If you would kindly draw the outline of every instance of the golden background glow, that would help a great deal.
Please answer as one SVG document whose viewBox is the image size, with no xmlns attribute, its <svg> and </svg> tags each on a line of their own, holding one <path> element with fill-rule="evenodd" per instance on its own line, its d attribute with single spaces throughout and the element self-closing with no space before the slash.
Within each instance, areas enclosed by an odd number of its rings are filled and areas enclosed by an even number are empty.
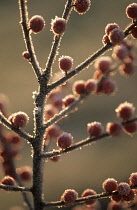
<svg viewBox="0 0 137 210">
<path fill-rule="evenodd" d="M 130 137 L 125 134 L 121 137 L 104 139 L 92 145 L 62 156 L 61 161 L 55 163 L 48 161 L 45 165 L 45 183 L 44 188 L 45 196 L 45 200 L 49 201 L 54 200 L 58 200 L 66 188 L 73 188 L 80 193 L 87 188 L 92 188 L 100 194 L 102 191 L 102 182 L 107 178 L 112 177 L 119 181 L 128 181 L 130 173 L 137 171 L 137 140 L 136 136 Z M 9 108 L 10 112 L 25 111 L 30 117 L 30 122 L 26 130 L 31 133 L 33 132 L 33 106 L 32 92 L 37 90 L 38 86 L 36 79 L 30 65 L 21 56 L 22 52 L 26 50 L 22 36 L 21 28 L 19 24 L 20 19 L 17 1 L 0 0 L 0 5 L 0 58 L 0 92 L 8 96 L 10 103 Z M 91 3 L 91 8 L 86 14 L 82 16 L 73 11 L 67 27 L 66 33 L 63 38 L 57 59 L 62 55 L 68 55 L 74 57 L 74 68 L 90 55 L 102 46 L 102 38 L 104 34 L 104 28 L 108 23 L 115 22 L 123 29 L 132 21 L 126 17 L 125 10 L 126 6 L 133 2 L 128 0 L 93 0 Z M 126 78 L 117 73 L 114 79 L 117 83 L 119 91 L 113 96 L 95 96 L 91 95 L 83 104 L 79 106 L 79 110 L 59 124 L 64 131 L 73 133 L 75 142 L 87 137 L 86 124 L 93 121 L 100 121 L 105 126 L 108 121 L 118 121 L 115 114 L 115 108 L 121 103 L 127 101 L 133 103 L 137 108 L 137 74 L 135 73 L 132 77 Z M 29 16 L 38 15 L 42 15 L 46 22 L 46 26 L 43 32 L 36 35 L 32 35 L 37 56 L 42 68 L 44 69 L 53 38 L 53 34 L 50 30 L 50 22 L 56 15 L 61 16 L 64 8 L 65 0 L 28 0 Z M 0 189 L 0 210 L 8 210 L 13 206 L 22 206 L 22 197 L 20 193 L 14 192 L 7 193 Z M 31 157 L 30 145 L 26 143 L 22 151 L 22 159 L 16 161 L 17 166 L 31 165 L 32 158 Z M 95 69 L 93 65 L 74 78 L 78 79 L 86 79 L 91 78 Z M 53 64 L 53 73 L 59 71 L 57 61 Z M 105 199 L 102 205 L 106 208 Z M 110 55 L 112 51 L 105 54 Z M 0 175 L 3 176 L 1 169 Z"/>
</svg>

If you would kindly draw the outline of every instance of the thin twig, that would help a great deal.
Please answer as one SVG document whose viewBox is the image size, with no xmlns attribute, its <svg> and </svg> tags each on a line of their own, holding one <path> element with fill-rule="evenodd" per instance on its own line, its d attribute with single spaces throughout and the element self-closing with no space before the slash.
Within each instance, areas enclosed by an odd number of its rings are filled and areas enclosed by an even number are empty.
<svg viewBox="0 0 137 210">
<path fill-rule="evenodd" d="M 55 150 L 55 149 L 52 151 L 46 152 L 42 152 L 41 155 L 42 158 L 49 158 L 63 154 L 74 150 L 82 147 L 83 146 L 88 145 L 93 142 L 95 142 L 104 138 L 107 137 L 112 136 L 107 132 L 105 133 L 104 133 L 96 137 L 90 137 L 80 141 L 74 144 L 66 149 L 62 150 Z M 137 118 L 135 118 L 128 121 L 124 122 L 123 122 L 120 124 L 124 126 L 129 124 L 135 121 L 137 121 Z"/>
<path fill-rule="evenodd" d="M 20 23 L 21 24 L 23 33 L 24 39 L 26 46 L 27 49 L 30 55 L 30 62 L 35 73 L 38 79 L 39 82 L 41 75 L 41 67 L 40 69 L 39 64 L 37 60 L 33 44 L 29 29 L 28 28 L 27 23 L 28 25 L 28 11 L 27 4 L 26 2 L 28 1 L 23 0 L 19 0 L 19 7 L 21 20 Z"/>
<path fill-rule="evenodd" d="M 59 112 L 59 113 L 54 115 L 50 120 L 45 123 L 47 124 L 44 124 L 44 129 L 45 129 L 54 123 L 58 122 L 59 121 L 63 118 L 67 117 L 68 115 L 69 114 L 77 107 L 79 103 L 83 101 L 83 100 L 90 94 L 86 93 L 84 94 L 83 94 L 76 100 L 67 107 Z"/>
<path fill-rule="evenodd" d="M 31 192 L 31 187 L 24 187 L 16 186 L 6 185 L 0 184 L 0 189 L 5 189 L 3 190 L 10 191 L 19 192 L 19 191 L 23 192 L 24 191 Z"/>
<path fill-rule="evenodd" d="M 115 192 L 109 193 L 103 192 L 99 194 L 88 196 L 84 197 L 80 197 L 77 199 L 76 200 L 74 204 L 81 203 L 85 203 L 83 202 L 88 201 L 94 199 L 98 199 L 107 198 L 111 196 L 117 195 L 119 194 L 118 191 L 113 191 Z M 56 201 L 54 202 L 43 202 L 43 207 L 59 207 L 64 206 L 67 204 L 63 201 Z M 137 187 L 137 186 L 132 187 L 131 185 L 131 189 L 136 189 Z"/>
<path fill-rule="evenodd" d="M 41 157 L 44 158 L 49 158 L 63 154 L 77 149 L 83 147 L 81 146 L 89 145 L 91 143 L 104 138 L 110 136 L 110 134 L 106 132 L 106 133 L 103 134 L 98 136 L 99 137 L 93 137 L 95 138 L 91 137 L 87 138 L 76 143 L 66 149 L 62 150 L 55 150 L 44 153 L 44 152 L 41 153 Z"/>
</svg>

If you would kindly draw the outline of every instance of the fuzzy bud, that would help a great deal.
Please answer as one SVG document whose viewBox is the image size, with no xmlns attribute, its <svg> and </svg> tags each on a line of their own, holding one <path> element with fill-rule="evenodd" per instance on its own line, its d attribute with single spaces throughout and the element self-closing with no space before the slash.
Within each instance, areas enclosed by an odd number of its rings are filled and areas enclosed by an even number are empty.
<svg viewBox="0 0 137 210">
<path fill-rule="evenodd" d="M 112 61 L 110 57 L 106 56 L 101 56 L 103 57 L 98 58 L 96 62 L 95 63 L 95 68 L 96 68 L 102 72 L 102 74 L 104 74 L 110 71 L 111 67 L 111 65 Z"/>
<path fill-rule="evenodd" d="M 122 131 L 122 127 L 121 124 L 117 123 L 109 122 L 108 124 L 107 122 L 106 131 L 112 136 L 117 136 L 121 135 Z"/>
<path fill-rule="evenodd" d="M 116 28 L 119 28 L 118 24 L 114 23 L 110 23 L 106 25 L 108 26 L 105 27 L 105 32 L 108 36 L 110 32 L 111 31 Z"/>
<path fill-rule="evenodd" d="M 131 5 L 130 3 L 126 9 L 126 13 L 127 17 L 132 19 L 137 20 L 137 3 L 132 3 Z"/>
<path fill-rule="evenodd" d="M 86 81 L 85 84 L 85 88 L 88 93 L 89 93 L 93 92 L 96 88 L 96 81 L 94 79 L 90 79 Z"/>
<path fill-rule="evenodd" d="M 112 44 L 117 44 L 121 42 L 124 38 L 125 36 L 123 31 L 119 28 L 117 28 L 113 29 L 111 32 L 110 30 L 109 37 L 110 42 L 114 43 Z"/>
<path fill-rule="evenodd" d="M 58 136 L 57 141 L 57 146 L 62 149 L 65 149 L 71 146 L 73 142 L 73 138 L 71 134 L 66 132 L 64 132 Z"/>
<path fill-rule="evenodd" d="M 27 182 L 31 180 L 32 176 L 32 171 L 31 167 L 25 166 L 20 168 L 17 170 L 17 171 L 22 181 Z"/>
<path fill-rule="evenodd" d="M 71 94 L 69 95 L 67 95 L 64 99 L 63 97 L 62 103 L 63 101 L 63 106 L 66 107 L 68 106 L 76 100 L 75 96 Z"/>
<path fill-rule="evenodd" d="M 85 189 L 87 190 L 84 190 L 81 196 L 84 197 L 95 195 L 97 194 L 94 190 L 90 189 Z M 93 199 L 85 201 L 85 203 L 88 207 L 89 206 L 95 203 L 96 199 Z"/>
<path fill-rule="evenodd" d="M 85 81 L 81 80 L 77 80 L 79 81 L 75 81 L 73 85 L 73 89 L 72 87 L 73 91 L 73 93 L 79 95 L 81 95 L 85 93 L 86 91 L 85 85 Z"/>
<path fill-rule="evenodd" d="M 118 184 L 118 188 L 117 189 L 119 194 L 122 195 L 126 195 L 130 193 L 130 188 L 129 184 L 125 182 L 122 182 Z"/>
<path fill-rule="evenodd" d="M 95 122 L 97 121 L 90 123 L 87 124 L 87 131 L 90 135 L 91 136 L 98 136 L 102 134 L 103 134 L 104 129 L 101 123 L 99 122 Z"/>
<path fill-rule="evenodd" d="M 64 18 L 60 18 L 56 16 L 55 19 L 52 20 L 51 25 L 51 32 L 52 30 L 54 34 L 57 35 L 61 35 L 65 32 L 67 23 L 66 24 L 66 20 Z"/>
<path fill-rule="evenodd" d="M 135 172 L 131 174 L 129 178 L 129 181 L 130 185 L 135 186 L 137 186 L 137 172 Z"/>
<path fill-rule="evenodd" d="M 78 197 L 78 193 L 73 189 L 69 189 L 65 190 L 65 191 L 61 197 L 61 201 L 64 201 L 65 202 L 67 206 L 69 206 L 73 205 L 75 201 Z"/>
<path fill-rule="evenodd" d="M 117 117 L 119 117 L 123 119 L 124 120 L 130 120 L 132 117 L 135 110 L 135 108 L 132 103 L 125 102 L 123 103 L 122 103 L 117 107 L 115 111 L 116 111 L 117 115 Z"/>
<path fill-rule="evenodd" d="M 110 193 L 116 190 L 117 190 L 118 185 L 116 180 L 112 178 L 109 178 L 105 180 L 102 185 L 103 189 L 107 192 Z"/>
<path fill-rule="evenodd" d="M 74 3 L 74 9 L 77 13 L 83 15 L 81 14 L 85 14 L 90 8 L 91 2 L 90 0 L 75 0 Z"/>
<path fill-rule="evenodd" d="M 27 60 L 31 59 L 30 58 L 30 53 L 28 51 L 24 51 L 22 54 L 22 57 Z"/>
<path fill-rule="evenodd" d="M 29 21 L 28 25 L 30 29 L 31 29 L 33 33 L 37 34 L 37 33 L 41 32 L 45 25 L 45 21 L 43 17 L 39 15 L 36 15 L 32 17 Z"/>
<path fill-rule="evenodd" d="M 20 112 L 15 113 L 10 116 L 9 116 L 8 120 L 12 122 L 16 128 L 20 128 L 25 127 L 28 123 L 29 118 L 27 114 L 23 112 L 20 111 Z"/>
<path fill-rule="evenodd" d="M 67 72 L 68 71 L 72 68 L 73 62 L 73 58 L 72 58 L 69 56 L 61 56 L 59 59 L 59 67 L 63 72 Z"/>
<path fill-rule="evenodd" d="M 123 126 L 124 131 L 128 134 L 132 134 L 131 135 L 137 132 L 137 122 L 135 121 L 136 122 L 132 122 L 128 124 Z"/>
<path fill-rule="evenodd" d="M 12 177 L 8 176 L 6 176 L 1 180 L 1 184 L 7 185 L 11 185 L 11 186 L 15 185 L 15 181 Z"/>
</svg>

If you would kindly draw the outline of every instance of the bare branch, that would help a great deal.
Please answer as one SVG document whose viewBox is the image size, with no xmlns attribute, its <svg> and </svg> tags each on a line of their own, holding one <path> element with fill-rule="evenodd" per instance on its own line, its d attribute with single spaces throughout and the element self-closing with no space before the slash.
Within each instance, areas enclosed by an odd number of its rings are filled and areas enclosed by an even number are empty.
<svg viewBox="0 0 137 210">
<path fill-rule="evenodd" d="M 106 132 L 107 133 L 104 133 L 96 137 L 90 137 L 80 141 L 74 144 L 66 149 L 62 150 L 55 150 L 48 152 L 42 152 L 41 155 L 42 158 L 49 158 L 59 155 L 69 152 L 82 147 L 83 146 L 88 145 L 93 142 L 95 142 L 104 138 L 107 137 L 111 136 L 110 134 Z M 124 126 L 129 124 L 135 121 L 137 121 L 137 118 L 135 118 L 128 121 L 120 123 Z"/>
<path fill-rule="evenodd" d="M 81 197 L 76 200 L 74 204 L 80 203 L 84 203 L 84 202 L 89 200 L 96 199 L 107 198 L 111 196 L 118 195 L 118 191 L 113 191 L 115 192 L 109 193 L 103 192 L 99 194 L 93 195 L 91 196 Z M 52 202 L 44 202 L 42 203 L 43 207 L 54 207 L 58 206 L 59 207 L 64 206 L 66 205 L 64 201 L 56 201 Z M 136 189 L 137 187 L 137 186 L 132 187 L 131 185 L 131 189 Z"/>
<path fill-rule="evenodd" d="M 87 138 L 76 143 L 66 149 L 62 150 L 55 150 L 48 152 L 44 153 L 44 152 L 41 153 L 41 157 L 44 158 L 50 158 L 54 156 L 60 155 L 74 150 L 83 147 L 81 146 L 89 145 L 91 143 L 106 137 L 110 136 L 110 134 L 106 132 L 106 133 L 103 134 L 97 137 L 93 137 L 95 138 L 91 137 Z"/>
<path fill-rule="evenodd" d="M 69 114 L 77 107 L 79 103 L 83 101 L 89 94 L 87 93 L 83 94 L 77 99 L 77 100 L 72 103 L 67 107 L 61 111 L 57 114 L 53 115 L 55 116 L 53 117 L 48 121 L 46 123 L 44 126 L 44 130 L 45 129 L 54 123 L 58 122 L 59 121 L 63 118 L 67 117 L 68 115 Z"/>
<path fill-rule="evenodd" d="M 24 191 L 31 192 L 31 187 L 24 187 L 16 186 L 6 185 L 0 184 L 0 189 L 3 189 L 9 191 L 19 192 L 19 191 L 23 192 Z"/>
</svg>

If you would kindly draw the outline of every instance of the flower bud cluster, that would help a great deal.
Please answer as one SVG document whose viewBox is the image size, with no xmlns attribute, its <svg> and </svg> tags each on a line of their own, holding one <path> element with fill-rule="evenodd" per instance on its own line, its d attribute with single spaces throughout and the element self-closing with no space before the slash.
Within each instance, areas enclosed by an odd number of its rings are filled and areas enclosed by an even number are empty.
<svg viewBox="0 0 137 210">
<path fill-rule="evenodd" d="M 114 23 L 109 23 L 105 28 L 105 34 L 102 40 L 104 44 L 106 44 L 110 43 L 110 42 L 114 44 L 118 44 L 123 40 L 125 36 L 124 32 L 120 29 L 118 24 Z"/>
<path fill-rule="evenodd" d="M 131 189 L 137 186 L 137 172 L 135 172 L 131 174 L 129 178 L 129 183 L 125 182 L 121 182 L 119 183 L 113 178 L 109 178 L 103 181 L 105 182 L 102 183 L 102 187 L 104 191 L 104 195 L 106 193 L 112 194 L 109 196 L 111 200 L 108 205 L 108 209 L 110 210 L 115 209 L 120 209 L 125 205 L 127 201 L 130 202 L 134 201 L 136 198 L 136 193 L 135 189 Z M 96 196 L 98 197 L 97 192 L 92 189 L 86 189 L 82 192 L 81 197 L 82 198 L 84 203 L 89 209 L 92 208 L 94 209 L 94 204 L 95 204 L 97 199 Z M 61 197 L 61 201 L 64 201 L 66 206 L 69 206 L 74 205 L 75 202 L 78 198 L 78 193 L 73 189 L 69 189 L 65 190 Z M 83 208 L 81 209 L 84 209 L 84 205 Z"/>
</svg>

